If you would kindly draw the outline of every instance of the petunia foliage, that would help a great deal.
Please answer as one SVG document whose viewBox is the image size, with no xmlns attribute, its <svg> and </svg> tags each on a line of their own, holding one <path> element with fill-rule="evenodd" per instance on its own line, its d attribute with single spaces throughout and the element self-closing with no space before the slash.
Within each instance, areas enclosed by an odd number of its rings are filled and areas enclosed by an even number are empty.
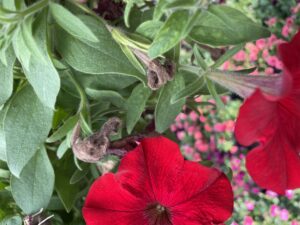
<svg viewBox="0 0 300 225">
<path fill-rule="evenodd" d="M 157 1 L 133 0 L 0 0 L 0 212 L 0 224 L 29 225 L 55 224 L 122 225 L 203 225 L 227 223 L 233 211 L 233 196 L 229 174 L 200 163 L 184 160 L 170 127 L 179 113 L 195 111 L 199 114 L 197 97 L 210 94 L 215 99 L 217 110 L 226 110 L 219 95 L 231 91 L 247 99 L 240 110 L 235 133 L 238 141 L 244 145 L 259 144 L 247 155 L 247 168 L 257 185 L 282 193 L 287 189 L 300 188 L 299 134 L 299 112 L 300 38 L 299 33 L 292 42 L 278 46 L 284 65 L 283 75 L 265 76 L 251 76 L 252 68 L 240 71 L 223 71 L 220 66 L 239 51 L 246 43 L 271 36 L 268 29 L 249 18 L 237 9 L 208 0 L 163 0 Z"/>
</svg>

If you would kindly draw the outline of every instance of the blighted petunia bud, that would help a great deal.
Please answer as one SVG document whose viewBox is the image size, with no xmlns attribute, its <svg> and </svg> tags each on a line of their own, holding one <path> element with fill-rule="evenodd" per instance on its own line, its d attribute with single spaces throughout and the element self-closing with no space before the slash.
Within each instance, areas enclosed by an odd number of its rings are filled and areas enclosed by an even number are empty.
<svg viewBox="0 0 300 225">
<path fill-rule="evenodd" d="M 95 133 L 92 135 L 82 140 L 80 137 L 80 127 L 79 122 L 76 126 L 73 132 L 71 144 L 72 144 L 72 149 L 75 156 L 82 161 L 92 163 L 98 162 L 102 158 L 107 154 L 107 150 L 110 144 L 109 140 L 109 136 L 116 133 L 121 126 L 121 121 L 118 117 L 113 117 L 106 122 L 102 127 L 100 131 Z"/>
</svg>

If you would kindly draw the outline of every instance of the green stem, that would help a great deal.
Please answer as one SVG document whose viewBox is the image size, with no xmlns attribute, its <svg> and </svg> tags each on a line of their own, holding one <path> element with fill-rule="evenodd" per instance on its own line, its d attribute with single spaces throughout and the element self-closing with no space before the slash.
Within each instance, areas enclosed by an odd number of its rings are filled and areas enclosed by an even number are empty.
<svg viewBox="0 0 300 225">
<path fill-rule="evenodd" d="M 81 101 L 78 109 L 78 113 L 82 115 L 86 120 L 89 126 L 91 125 L 91 120 L 89 111 L 88 102 L 86 95 L 83 89 L 77 81 L 70 72 L 67 72 L 67 74 L 74 85 L 80 96 Z"/>
<path fill-rule="evenodd" d="M 48 5 L 49 1 L 50 0 L 42 0 L 32 5 L 24 10 L 19 13 L 24 17 L 31 15 L 39 11 Z"/>
</svg>

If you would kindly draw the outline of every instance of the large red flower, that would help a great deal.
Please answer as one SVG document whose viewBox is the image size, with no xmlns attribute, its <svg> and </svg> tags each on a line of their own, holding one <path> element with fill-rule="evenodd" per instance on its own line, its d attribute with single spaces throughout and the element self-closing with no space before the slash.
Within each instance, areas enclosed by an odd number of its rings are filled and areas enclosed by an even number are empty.
<svg viewBox="0 0 300 225">
<path fill-rule="evenodd" d="M 209 225 L 221 223 L 225 221 L 231 216 L 233 209 L 233 195 L 230 183 L 224 174 L 215 169 L 203 166 L 195 162 L 185 161 L 181 154 L 177 144 L 163 137 L 155 137 L 153 138 L 145 138 L 138 147 L 129 153 L 123 158 L 116 174 L 109 173 L 97 179 L 90 189 L 83 210 L 83 214 L 87 225 Z"/>
<path fill-rule="evenodd" d="M 258 90 L 250 97 L 245 101 L 240 110 L 236 125 L 235 132 L 236 137 L 239 142 L 244 145 L 249 145 L 255 142 L 259 142 L 259 146 L 248 153 L 246 160 L 246 166 L 251 176 L 258 185 L 276 192 L 282 194 L 288 189 L 300 188 L 300 90 L 300 31 L 291 42 L 279 45 L 278 50 L 284 65 L 283 75 L 286 79 L 291 81 L 290 88 L 285 95 L 276 100 L 268 98 Z"/>
</svg>

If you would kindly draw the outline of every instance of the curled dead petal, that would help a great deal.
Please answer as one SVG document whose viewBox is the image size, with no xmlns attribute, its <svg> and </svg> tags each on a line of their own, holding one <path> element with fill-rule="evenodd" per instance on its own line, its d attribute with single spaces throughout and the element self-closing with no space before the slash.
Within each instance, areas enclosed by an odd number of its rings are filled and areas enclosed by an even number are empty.
<svg viewBox="0 0 300 225">
<path fill-rule="evenodd" d="M 260 89 L 265 96 L 271 100 L 274 99 L 278 99 L 285 95 L 290 89 L 291 84 L 290 77 L 287 75 L 280 74 L 272 75 L 247 75 L 235 72 L 224 71 L 220 71 L 216 70 L 217 71 L 212 71 L 208 73 L 208 78 L 226 88 L 243 98 L 246 98 L 252 95 L 256 89 Z"/>
<path fill-rule="evenodd" d="M 74 154 L 79 160 L 90 163 L 96 163 L 107 154 L 107 150 L 110 144 L 109 137 L 112 134 L 116 134 L 122 124 L 120 118 L 114 117 L 108 120 L 102 127 L 100 131 L 95 133 L 87 138 L 83 139 L 80 136 L 80 126 L 79 122 L 75 127 L 72 134 L 71 141 L 72 150 Z"/>
</svg>

